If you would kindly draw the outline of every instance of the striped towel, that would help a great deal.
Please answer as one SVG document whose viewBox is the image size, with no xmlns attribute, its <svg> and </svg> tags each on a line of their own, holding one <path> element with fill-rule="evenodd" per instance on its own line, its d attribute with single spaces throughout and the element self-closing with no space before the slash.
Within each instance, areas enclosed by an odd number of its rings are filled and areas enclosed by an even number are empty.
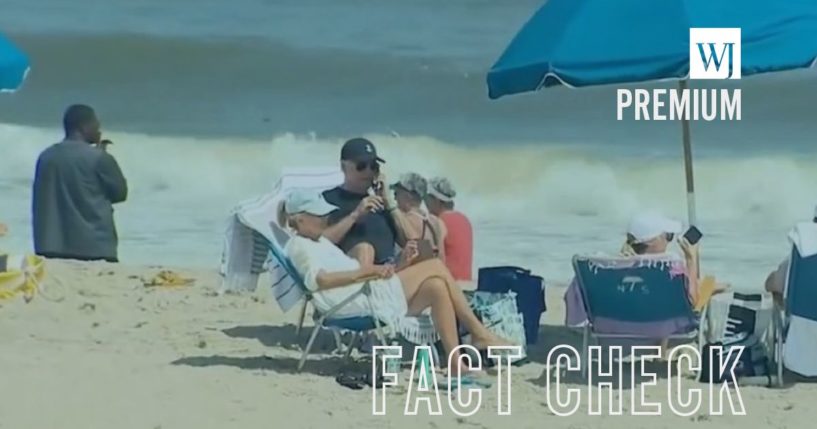
<svg viewBox="0 0 817 429">
<path fill-rule="evenodd" d="M 258 278 L 268 264 L 273 284 L 273 291 L 282 309 L 287 311 L 296 305 L 303 295 L 292 292 L 296 282 L 275 262 L 269 263 L 269 245 L 279 237 L 274 236 L 269 224 L 277 222 L 277 208 L 292 189 L 303 188 L 321 191 L 329 189 L 342 183 L 343 175 L 337 167 L 323 167 L 321 168 L 285 168 L 271 193 L 241 202 L 231 213 L 226 230 L 221 267 L 221 273 L 223 277 L 222 291 L 254 291 L 257 287 Z"/>
</svg>

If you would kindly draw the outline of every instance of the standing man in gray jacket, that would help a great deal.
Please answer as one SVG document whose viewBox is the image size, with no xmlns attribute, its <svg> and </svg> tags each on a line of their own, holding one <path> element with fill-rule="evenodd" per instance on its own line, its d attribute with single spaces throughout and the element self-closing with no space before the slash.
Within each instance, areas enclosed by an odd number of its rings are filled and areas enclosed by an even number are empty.
<svg viewBox="0 0 817 429">
<path fill-rule="evenodd" d="M 113 204 L 125 201 L 127 197 L 127 183 L 114 157 L 105 151 L 105 145 L 100 144 L 100 124 L 93 109 L 84 105 L 71 105 L 63 117 L 65 140 L 50 147 L 41 153 L 37 162 L 33 188 L 32 209 L 34 244 L 36 254 L 49 258 L 84 260 L 104 260 L 118 263 L 117 247 L 118 239 L 113 217 Z"/>
</svg>

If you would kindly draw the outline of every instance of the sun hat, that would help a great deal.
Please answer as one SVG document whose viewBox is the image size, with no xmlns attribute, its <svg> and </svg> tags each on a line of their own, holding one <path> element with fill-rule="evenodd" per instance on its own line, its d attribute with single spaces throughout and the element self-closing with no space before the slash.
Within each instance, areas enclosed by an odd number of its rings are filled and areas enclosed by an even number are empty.
<svg viewBox="0 0 817 429">
<path fill-rule="evenodd" d="M 451 182 L 447 178 L 441 177 L 436 177 L 429 180 L 428 194 L 443 202 L 451 202 L 457 194 Z"/>
<path fill-rule="evenodd" d="M 417 195 L 421 198 L 424 198 L 427 194 L 427 180 L 420 175 L 416 173 L 411 172 L 401 175 L 398 181 L 390 186 L 391 189 L 401 188 Z"/>
</svg>

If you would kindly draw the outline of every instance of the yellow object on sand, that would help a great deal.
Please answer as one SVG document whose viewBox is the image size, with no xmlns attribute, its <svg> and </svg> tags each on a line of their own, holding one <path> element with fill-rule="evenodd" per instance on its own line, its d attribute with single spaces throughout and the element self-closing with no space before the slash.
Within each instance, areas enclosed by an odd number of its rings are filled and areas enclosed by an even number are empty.
<svg viewBox="0 0 817 429">
<path fill-rule="evenodd" d="M 31 301 L 39 290 L 45 274 L 45 259 L 39 256 L 31 255 L 27 255 L 23 260 L 20 268 L 0 272 L 0 301 L 7 300 L 12 298 L 19 294 L 23 295 L 26 302 Z"/>
<path fill-rule="evenodd" d="M 196 280 L 183 277 L 177 273 L 167 270 L 166 270 L 160 272 L 149 280 L 143 280 L 144 287 L 179 287 L 191 285 Z"/>
</svg>

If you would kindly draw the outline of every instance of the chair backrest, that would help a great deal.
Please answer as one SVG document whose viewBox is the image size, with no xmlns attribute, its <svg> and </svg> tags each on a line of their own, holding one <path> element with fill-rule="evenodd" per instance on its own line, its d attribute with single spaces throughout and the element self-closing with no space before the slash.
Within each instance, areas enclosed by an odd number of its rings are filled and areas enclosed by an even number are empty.
<svg viewBox="0 0 817 429">
<path fill-rule="evenodd" d="M 801 256 L 796 246 L 793 246 L 787 278 L 786 287 L 786 309 L 789 314 L 815 321 L 817 321 L 817 255 L 813 255 L 805 258 Z"/>
<path fill-rule="evenodd" d="M 311 293 L 306 287 L 302 277 L 295 268 L 292 262 L 286 254 L 284 250 L 290 236 L 282 227 L 275 222 L 270 222 L 270 226 L 274 240 L 269 242 L 270 252 L 273 258 L 273 264 L 270 268 L 270 272 L 273 273 L 273 292 L 276 299 L 282 307 L 291 307 L 292 303 L 296 302 L 305 297 L 311 300 Z"/>
<path fill-rule="evenodd" d="M 660 322 L 678 318 L 696 320 L 687 292 L 685 276 L 672 272 L 672 264 L 680 261 L 672 258 L 642 257 L 622 258 L 589 257 L 575 256 L 573 262 L 577 282 L 580 288 L 589 319 L 593 323 L 596 318 L 636 324 Z"/>
</svg>

